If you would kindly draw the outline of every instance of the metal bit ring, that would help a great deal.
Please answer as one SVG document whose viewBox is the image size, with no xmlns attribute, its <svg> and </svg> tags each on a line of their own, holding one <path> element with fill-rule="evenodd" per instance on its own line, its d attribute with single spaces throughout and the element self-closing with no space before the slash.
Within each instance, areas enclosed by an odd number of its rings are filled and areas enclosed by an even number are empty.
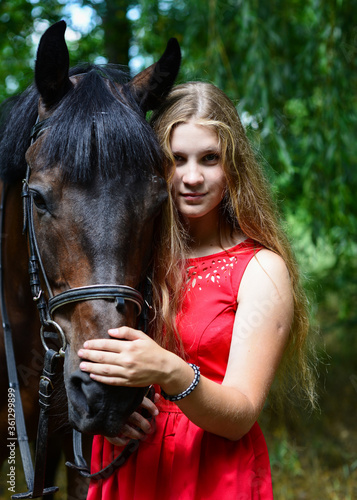
<svg viewBox="0 0 357 500">
<path fill-rule="evenodd" d="M 42 344 L 44 347 L 46 351 L 50 349 L 49 348 L 46 343 L 46 341 L 44 337 L 44 329 L 47 324 L 52 326 L 56 329 L 58 336 L 62 343 L 62 345 L 58 352 L 59 356 L 64 357 L 66 348 L 67 347 L 67 343 L 64 332 L 63 331 L 59 324 L 52 320 L 48 319 L 47 321 L 46 319 L 46 325 L 42 325 L 40 331 L 40 335 Z"/>
</svg>

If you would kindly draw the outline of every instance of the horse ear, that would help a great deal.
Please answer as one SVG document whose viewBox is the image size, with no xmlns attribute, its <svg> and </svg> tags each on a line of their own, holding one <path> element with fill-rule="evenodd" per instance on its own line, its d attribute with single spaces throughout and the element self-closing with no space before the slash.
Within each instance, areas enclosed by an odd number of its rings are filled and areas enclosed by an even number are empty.
<svg viewBox="0 0 357 500">
<path fill-rule="evenodd" d="M 37 57 L 35 67 L 35 79 L 36 85 L 40 93 L 47 108 L 57 104 L 70 89 L 73 86 L 68 77 L 69 67 L 69 53 L 65 42 L 64 35 L 66 28 L 66 24 L 63 20 L 49 27 L 41 38 L 37 52 Z"/>
<path fill-rule="evenodd" d="M 134 77 L 127 85 L 136 100 L 143 111 L 146 112 L 157 108 L 164 97 L 168 94 L 172 87 L 179 71 L 181 60 L 181 53 L 179 44 L 175 38 L 171 38 L 168 43 L 164 53 L 158 61 Z"/>
</svg>

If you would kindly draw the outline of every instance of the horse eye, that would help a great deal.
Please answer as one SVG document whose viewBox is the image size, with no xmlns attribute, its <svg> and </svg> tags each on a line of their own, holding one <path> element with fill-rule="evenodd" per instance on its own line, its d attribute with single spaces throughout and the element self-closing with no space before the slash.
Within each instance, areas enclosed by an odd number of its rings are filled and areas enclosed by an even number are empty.
<svg viewBox="0 0 357 500">
<path fill-rule="evenodd" d="M 41 211 L 46 211 L 47 209 L 46 203 L 43 197 L 39 192 L 35 191 L 32 192 L 32 197 L 35 207 Z"/>
</svg>

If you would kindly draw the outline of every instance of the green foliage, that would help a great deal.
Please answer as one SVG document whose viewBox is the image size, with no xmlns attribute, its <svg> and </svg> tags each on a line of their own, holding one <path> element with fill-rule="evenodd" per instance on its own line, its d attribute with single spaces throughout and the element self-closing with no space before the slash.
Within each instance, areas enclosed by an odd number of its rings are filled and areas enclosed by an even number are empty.
<svg viewBox="0 0 357 500">
<path fill-rule="evenodd" d="M 72 36 L 66 35 L 67 41 L 70 51 L 72 65 L 82 62 L 95 62 L 96 58 L 104 55 L 104 31 L 101 25 L 101 18 L 97 17 L 87 30 L 83 32 L 75 26 L 67 8 L 73 4 L 81 4 L 82 2 L 73 0 L 69 2 L 54 0 L 5 0 L 0 3 L 0 53 L 1 57 L 0 74 L 0 101 L 24 90 L 33 81 L 33 71 L 36 49 L 40 37 L 48 26 L 62 19 L 66 20 Z"/>
<path fill-rule="evenodd" d="M 356 239 L 351 236 L 357 234 L 357 213 L 353 195 L 357 189 L 356 163 L 357 159 L 357 101 L 356 97 L 357 77 L 357 24 L 352 21 L 357 8 L 357 1 L 307 0 L 264 2 L 260 0 L 241 1 L 197 0 L 161 1 L 141 0 L 141 19 L 135 24 L 136 42 L 146 53 L 158 56 L 166 40 L 171 36 L 177 36 L 183 50 L 181 80 L 197 79 L 209 81 L 219 86 L 234 100 L 238 100 L 237 106 L 258 155 L 265 165 L 268 176 L 272 179 L 282 212 L 289 221 L 299 260 L 307 271 L 314 271 L 314 278 L 323 281 L 328 278 L 331 287 L 335 286 L 342 292 L 347 280 L 346 269 L 355 269 L 357 257 Z M 355 281 L 352 294 L 340 297 L 341 312 L 353 314 L 357 287 Z M 315 254 L 321 265 L 311 264 L 310 254 Z M 325 252 L 333 255 L 328 264 L 323 256 Z M 298 232 L 303 236 L 304 246 L 295 237 Z"/>
<path fill-rule="evenodd" d="M 297 476 L 302 474 L 302 470 L 297 451 L 294 449 L 293 445 L 289 442 L 287 437 L 284 437 L 278 434 L 274 436 L 273 446 L 270 449 L 270 462 L 272 470 L 275 472 L 275 469 L 280 469 L 280 474 L 282 470 L 286 475 L 293 476 Z"/>
<path fill-rule="evenodd" d="M 1 59 L 0 74 L 0 101 L 22 90 L 32 81 L 32 71 L 34 56 L 34 36 L 36 33 L 36 29 L 41 29 L 41 23 L 46 20 L 47 25 L 60 20 L 62 6 L 55 0 L 49 0 L 40 2 L 20 0 L 5 0 L 0 3 L 0 55 Z"/>
</svg>

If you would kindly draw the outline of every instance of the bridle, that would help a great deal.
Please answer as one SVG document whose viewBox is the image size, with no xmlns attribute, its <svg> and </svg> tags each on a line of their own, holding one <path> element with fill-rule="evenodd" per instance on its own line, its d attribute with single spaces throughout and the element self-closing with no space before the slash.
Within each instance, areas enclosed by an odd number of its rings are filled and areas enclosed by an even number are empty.
<svg viewBox="0 0 357 500">
<path fill-rule="evenodd" d="M 35 454 L 35 467 L 33 467 L 26 429 L 13 345 L 11 327 L 7 312 L 4 291 L 2 253 L 3 228 L 6 190 L 4 185 L 0 209 L 0 303 L 9 381 L 9 387 L 14 391 L 16 408 L 16 427 L 22 462 L 29 492 L 12 495 L 12 499 L 21 498 L 36 498 L 51 494 L 59 489 L 55 487 L 44 488 L 44 484 L 48 430 L 48 414 L 58 360 L 65 355 L 67 344 L 65 335 L 61 327 L 53 318 L 53 312 L 66 305 L 82 301 L 102 299 L 113 301 L 118 310 L 123 309 L 126 301 L 134 303 L 138 311 L 140 329 L 147 330 L 151 296 L 151 283 L 147 277 L 144 289 L 145 301 L 141 292 L 131 286 L 111 284 L 100 284 L 71 288 L 56 295 L 53 294 L 39 250 L 34 226 L 33 209 L 33 194 L 29 186 L 31 170 L 28 164 L 21 194 L 23 201 L 23 233 L 27 232 L 29 248 L 29 272 L 32 297 L 38 308 L 41 326 L 40 330 L 41 340 L 45 350 L 43 373 L 40 379 L 39 396 L 40 411 Z M 66 463 L 66 465 L 79 471 L 83 476 L 98 479 L 106 477 L 123 464 L 138 447 L 139 440 L 131 439 L 120 455 L 114 459 L 112 463 L 97 473 L 91 474 L 82 453 L 81 433 L 73 429 L 73 442 L 75 463 Z M 31 145 L 49 127 L 47 118 L 40 122 L 38 118 L 31 132 Z M 57 352 L 46 343 L 50 340 L 60 341 L 61 346 Z M 47 300 L 41 284 L 45 284 Z M 147 415 L 148 421 L 152 417 Z"/>
<path fill-rule="evenodd" d="M 142 293 L 130 286 L 125 285 L 105 284 L 100 284 L 71 288 L 54 296 L 49 283 L 44 265 L 42 261 L 38 245 L 34 226 L 33 209 L 33 195 L 30 190 L 29 183 L 31 172 L 29 165 L 27 165 L 26 177 L 23 181 L 23 187 L 22 191 L 24 220 L 23 229 L 24 233 L 27 228 L 30 254 L 29 261 L 30 284 L 33 299 L 35 302 L 39 311 L 41 326 L 41 340 L 46 350 L 48 349 L 44 335 L 45 328 L 49 326 L 55 329 L 62 344 L 59 354 L 63 356 L 67 345 L 63 330 L 58 323 L 54 321 L 53 316 L 54 311 L 66 305 L 77 302 L 82 301 L 103 299 L 113 301 L 118 310 L 122 309 L 127 301 L 134 303 L 138 310 L 138 317 L 143 310 L 144 300 Z M 37 121 L 31 132 L 31 145 L 48 127 L 48 118 L 40 122 Z M 40 274 L 40 269 L 48 298 L 47 302 L 41 285 Z"/>
</svg>

